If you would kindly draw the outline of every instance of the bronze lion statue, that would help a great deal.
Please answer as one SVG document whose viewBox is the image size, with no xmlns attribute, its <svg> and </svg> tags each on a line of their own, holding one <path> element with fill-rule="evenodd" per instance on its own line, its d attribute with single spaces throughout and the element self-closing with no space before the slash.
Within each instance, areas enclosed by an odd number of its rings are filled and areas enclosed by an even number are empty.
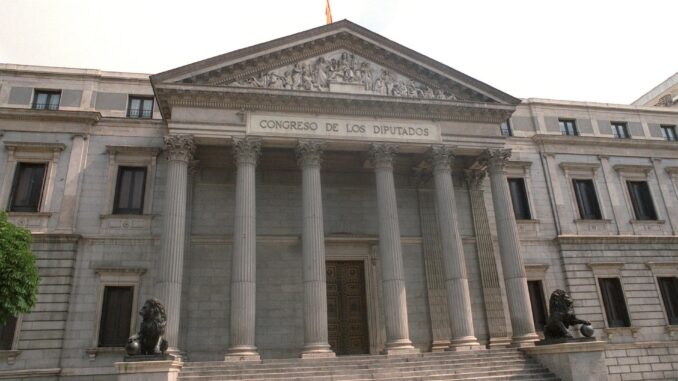
<svg viewBox="0 0 678 381">
<path fill-rule="evenodd" d="M 165 331 L 165 327 L 167 323 L 167 319 L 164 307 L 158 299 L 152 298 L 145 302 L 139 313 L 142 318 L 139 332 L 129 338 L 126 348 L 127 353 L 131 356 L 138 355 L 153 355 L 164 354 L 168 345 L 167 341 L 162 336 Z"/>
<path fill-rule="evenodd" d="M 573 309 L 573 301 L 570 296 L 566 291 L 558 289 L 552 293 L 549 302 L 549 306 L 550 314 L 547 323 L 544 327 L 544 335 L 546 339 L 572 338 L 572 335 L 568 332 L 568 327 L 578 324 L 590 325 L 590 322 L 578 319 L 575 315 Z"/>
</svg>

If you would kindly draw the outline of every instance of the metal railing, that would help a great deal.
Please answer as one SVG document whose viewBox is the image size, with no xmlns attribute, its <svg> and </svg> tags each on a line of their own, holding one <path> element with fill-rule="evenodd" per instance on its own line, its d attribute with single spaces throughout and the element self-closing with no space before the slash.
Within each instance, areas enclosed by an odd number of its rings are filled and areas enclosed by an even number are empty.
<svg viewBox="0 0 678 381">
<path fill-rule="evenodd" d="M 152 118 L 153 110 L 145 109 L 128 109 L 127 117 L 132 118 Z"/>
<path fill-rule="evenodd" d="M 50 103 L 33 103 L 32 105 L 32 109 L 45 110 L 58 110 L 59 105 L 58 104 Z"/>
</svg>

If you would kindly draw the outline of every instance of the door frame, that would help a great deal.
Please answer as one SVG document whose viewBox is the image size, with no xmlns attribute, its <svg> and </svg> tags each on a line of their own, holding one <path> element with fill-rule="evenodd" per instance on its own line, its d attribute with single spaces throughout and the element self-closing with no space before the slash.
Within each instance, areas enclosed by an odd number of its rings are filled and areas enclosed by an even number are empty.
<svg viewBox="0 0 678 381">
<path fill-rule="evenodd" d="M 385 328 L 383 315 L 379 307 L 380 283 L 378 277 L 376 254 L 376 245 L 367 242 L 345 241 L 341 242 L 333 242 L 331 241 L 326 243 L 326 261 L 363 261 L 365 281 L 365 296 L 367 311 L 368 337 L 369 343 L 369 353 L 374 355 L 382 352 L 385 346 Z"/>
</svg>

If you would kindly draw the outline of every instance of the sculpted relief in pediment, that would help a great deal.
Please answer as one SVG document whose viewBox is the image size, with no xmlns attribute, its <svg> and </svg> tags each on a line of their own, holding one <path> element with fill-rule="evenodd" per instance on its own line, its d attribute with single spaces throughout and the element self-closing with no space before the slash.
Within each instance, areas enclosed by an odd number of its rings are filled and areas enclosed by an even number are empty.
<svg viewBox="0 0 678 381">
<path fill-rule="evenodd" d="M 453 94 L 446 90 L 439 88 L 434 88 L 406 77 L 344 50 L 340 50 L 332 53 L 298 62 L 291 65 L 260 73 L 257 75 L 229 83 L 228 86 L 297 90 L 324 92 L 357 93 L 401 97 L 431 99 L 457 99 Z"/>
</svg>

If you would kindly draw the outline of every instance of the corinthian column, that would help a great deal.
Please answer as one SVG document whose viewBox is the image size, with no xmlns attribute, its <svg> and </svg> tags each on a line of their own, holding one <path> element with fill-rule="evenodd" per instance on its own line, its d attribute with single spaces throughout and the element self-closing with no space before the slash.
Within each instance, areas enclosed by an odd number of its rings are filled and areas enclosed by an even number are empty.
<svg viewBox="0 0 678 381">
<path fill-rule="evenodd" d="M 510 149 L 488 149 L 485 154 L 491 184 L 492 196 L 495 212 L 501 260 L 505 282 L 506 290 L 513 333 L 512 342 L 513 346 L 521 346 L 532 345 L 538 338 L 535 332 L 527 284 L 526 274 L 522 257 L 517 225 L 515 221 L 510 194 L 504 168 L 507 161 L 511 154 Z"/>
<path fill-rule="evenodd" d="M 168 341 L 169 352 L 178 352 L 179 324 L 183 266 L 184 262 L 187 195 L 188 163 L 192 159 L 195 148 L 192 136 L 186 135 L 171 135 L 164 138 L 166 155 L 168 161 L 162 235 L 158 277 L 156 285 L 156 291 L 160 301 L 164 303 L 167 316 L 167 324 L 165 330 L 165 337 Z"/>
<path fill-rule="evenodd" d="M 397 206 L 393 173 L 393 159 L 399 148 L 396 144 L 371 144 L 370 155 L 375 166 L 379 227 L 379 253 L 380 257 L 384 308 L 386 323 L 386 332 L 387 336 L 386 349 L 386 354 L 399 354 L 405 352 L 416 352 L 409 338 L 406 293 Z"/>
<path fill-rule="evenodd" d="M 436 212 L 438 219 L 443 252 L 442 257 L 443 261 L 448 304 L 449 318 L 452 338 L 449 350 L 458 350 L 479 349 L 480 347 L 474 332 L 470 296 L 462 241 L 459 233 L 454 190 L 451 174 L 451 161 L 453 154 L 449 146 L 433 146 L 431 152 L 433 164 L 433 171 L 436 194 Z"/>
<path fill-rule="evenodd" d="M 259 356 L 255 344 L 255 306 L 256 284 L 256 243 L 255 172 L 258 157 L 260 153 L 260 140 L 249 138 L 233 138 L 233 149 L 237 168 L 233 241 L 233 248 L 231 268 L 230 342 L 226 360 L 258 360 Z"/>
<path fill-rule="evenodd" d="M 321 157 L 326 144 L 318 141 L 308 140 L 299 142 L 296 150 L 298 162 L 302 169 L 303 228 L 302 245 L 304 293 L 304 347 L 301 358 L 334 357 L 335 353 L 331 351 L 328 341 L 327 300 L 326 282 L 324 233 L 320 175 Z"/>
</svg>

